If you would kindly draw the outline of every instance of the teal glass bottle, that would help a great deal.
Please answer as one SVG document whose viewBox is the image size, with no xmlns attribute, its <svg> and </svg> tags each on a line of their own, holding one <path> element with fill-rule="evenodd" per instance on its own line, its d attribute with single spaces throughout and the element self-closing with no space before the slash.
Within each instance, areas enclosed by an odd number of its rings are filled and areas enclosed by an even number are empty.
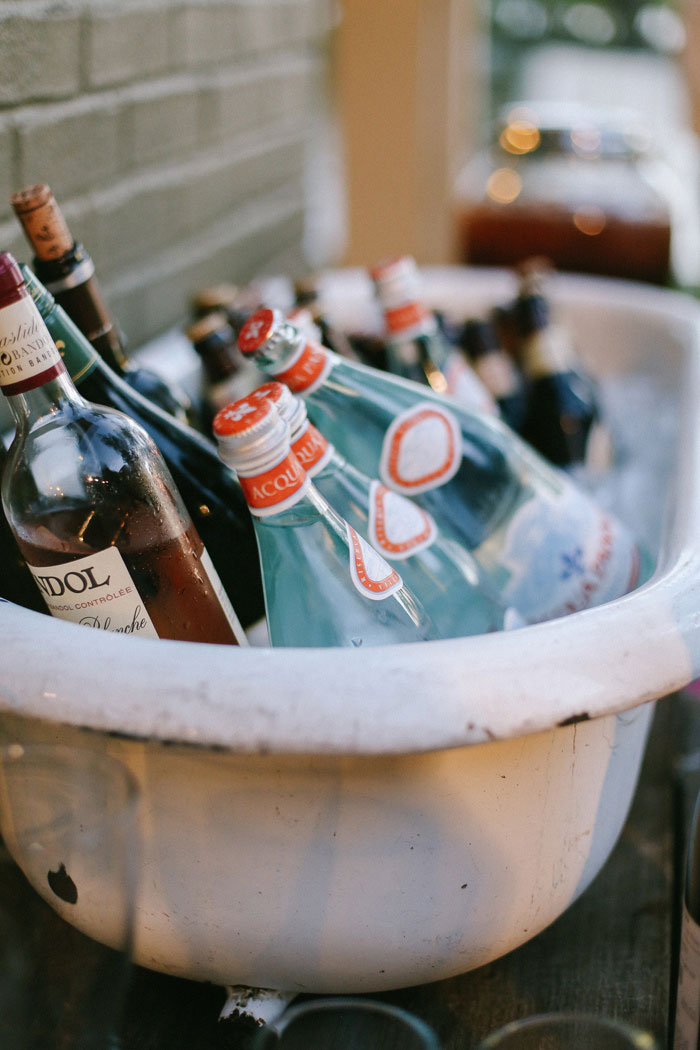
<svg viewBox="0 0 700 1050">
<path fill-rule="evenodd" d="M 456 637 L 514 628 L 524 623 L 517 611 L 506 606 L 472 556 L 457 536 L 445 534 L 427 511 L 410 499 L 389 489 L 377 479 L 372 479 L 349 463 L 309 420 L 305 403 L 283 384 L 273 381 L 252 391 L 250 398 L 269 398 L 290 428 L 291 449 L 316 487 L 334 509 L 371 543 L 388 562 L 395 563 L 408 587 L 418 598 L 442 637 Z"/>
<path fill-rule="evenodd" d="M 268 399 L 244 398 L 219 411 L 213 422 L 222 460 L 238 474 L 254 523 L 262 571 L 269 638 L 272 646 L 367 646 L 429 640 L 440 637 L 421 604 L 404 583 L 401 576 L 322 496 L 290 449 L 289 427 Z"/>
<path fill-rule="evenodd" d="M 412 256 L 399 256 L 376 265 L 370 272 L 378 301 L 382 309 L 385 325 L 387 369 L 395 374 L 429 386 L 438 393 L 452 397 L 461 404 L 478 411 L 498 414 L 498 406 L 487 388 L 458 348 L 451 345 L 433 312 L 427 309 L 422 299 L 419 270 Z"/>
<path fill-rule="evenodd" d="M 239 346 L 268 376 L 282 382 L 306 400 L 311 420 L 348 460 L 371 477 L 379 477 L 390 489 L 415 498 L 435 519 L 439 527 L 456 532 L 504 600 L 530 622 L 546 620 L 597 605 L 625 594 L 650 575 L 653 563 L 624 524 L 599 505 L 566 474 L 550 465 L 498 418 L 469 409 L 411 381 L 339 357 L 318 344 L 306 342 L 278 310 L 262 309 L 252 316 L 239 333 Z"/>
</svg>

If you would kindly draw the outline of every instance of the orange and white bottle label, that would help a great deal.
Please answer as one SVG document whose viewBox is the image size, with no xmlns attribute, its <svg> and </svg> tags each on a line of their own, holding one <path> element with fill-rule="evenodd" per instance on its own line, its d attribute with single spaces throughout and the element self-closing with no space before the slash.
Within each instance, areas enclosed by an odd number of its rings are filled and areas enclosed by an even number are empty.
<svg viewBox="0 0 700 1050">
<path fill-rule="evenodd" d="M 298 436 L 292 443 L 292 450 L 302 465 L 308 476 L 312 477 L 318 474 L 328 462 L 333 454 L 334 448 L 317 428 L 307 420 Z"/>
<path fill-rule="evenodd" d="M 307 341 L 282 371 L 273 373 L 275 380 L 285 383 L 294 393 L 310 393 L 322 384 L 330 371 L 335 355 L 321 345 L 312 341 Z"/>
<path fill-rule="evenodd" d="M 421 303 L 414 301 L 409 301 L 396 306 L 385 308 L 384 315 L 386 326 L 390 335 L 400 334 L 404 337 L 422 334 L 429 334 L 435 330 L 436 324 L 432 315 L 428 313 Z"/>
<path fill-rule="evenodd" d="M 443 485 L 455 475 L 462 461 L 462 445 L 461 428 L 454 414 L 442 406 L 431 402 L 419 402 L 396 417 L 387 430 L 383 443 L 380 460 L 380 477 L 390 488 L 408 494 L 417 494 Z"/>
<path fill-rule="evenodd" d="M 404 585 L 400 574 L 388 564 L 383 557 L 346 522 L 346 528 L 349 548 L 350 568 L 351 577 L 355 587 L 363 596 L 372 600 L 382 600 L 392 595 Z"/>
<path fill-rule="evenodd" d="M 261 473 L 248 476 L 238 473 L 239 480 L 251 513 L 259 517 L 264 517 L 274 515 L 295 505 L 303 497 L 311 482 L 295 455 L 288 454 L 274 466 Z"/>
<path fill-rule="evenodd" d="M 384 555 L 391 560 L 403 560 L 430 546 L 437 536 L 437 527 L 433 518 L 425 511 L 409 499 L 392 491 L 378 481 L 372 480 L 370 487 L 369 516 L 369 538 L 371 543 Z"/>
</svg>

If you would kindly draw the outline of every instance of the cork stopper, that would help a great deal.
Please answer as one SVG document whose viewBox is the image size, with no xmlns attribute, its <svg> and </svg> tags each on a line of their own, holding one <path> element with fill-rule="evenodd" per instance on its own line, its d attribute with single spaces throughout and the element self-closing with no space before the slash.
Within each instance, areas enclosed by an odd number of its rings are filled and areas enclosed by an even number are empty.
<svg viewBox="0 0 700 1050">
<path fill-rule="evenodd" d="M 61 212 L 49 187 L 45 182 L 23 188 L 11 196 L 11 203 L 37 258 L 43 261 L 51 261 L 60 258 L 72 249 L 75 243 Z"/>
<path fill-rule="evenodd" d="M 214 335 L 223 331 L 228 330 L 232 339 L 232 335 L 227 315 L 221 311 L 216 311 L 201 318 L 190 325 L 186 329 L 186 334 L 189 339 L 195 346 Z"/>
<path fill-rule="evenodd" d="M 215 285 L 200 289 L 192 298 L 192 309 L 196 315 L 201 316 L 213 312 L 219 312 L 238 304 L 241 296 L 241 292 L 238 286 L 231 283 L 223 282 Z"/>
</svg>

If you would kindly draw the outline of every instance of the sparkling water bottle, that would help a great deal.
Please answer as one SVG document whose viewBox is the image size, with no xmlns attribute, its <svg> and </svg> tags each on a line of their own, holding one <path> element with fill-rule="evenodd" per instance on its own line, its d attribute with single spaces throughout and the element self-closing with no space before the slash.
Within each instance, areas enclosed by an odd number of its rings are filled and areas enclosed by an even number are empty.
<svg viewBox="0 0 700 1050">
<path fill-rule="evenodd" d="M 385 319 L 387 342 L 387 364 L 389 371 L 405 378 L 426 384 L 439 393 L 447 394 L 460 403 L 479 411 L 498 414 L 498 406 L 488 389 L 457 347 L 450 345 L 434 313 L 427 309 L 422 299 L 419 270 L 412 256 L 401 256 L 378 264 L 370 272 Z"/>
<path fill-rule="evenodd" d="M 289 424 L 291 448 L 318 490 L 355 530 L 367 537 L 374 548 L 389 562 L 396 562 L 405 583 L 419 599 L 441 637 L 456 637 L 522 626 L 523 620 L 515 610 L 507 608 L 474 559 L 457 537 L 445 535 L 428 512 L 410 499 L 392 491 L 376 479 L 370 478 L 347 461 L 309 420 L 305 403 L 281 383 L 272 381 L 256 389 L 248 397 L 271 399 L 283 419 Z"/>
<path fill-rule="evenodd" d="M 419 601 L 403 582 L 402 577 L 322 496 L 290 449 L 289 427 L 268 399 L 243 398 L 221 410 L 213 421 L 221 457 L 238 475 L 253 518 L 261 562 L 269 637 L 272 646 L 366 646 L 435 639 L 440 636 Z"/>
<path fill-rule="evenodd" d="M 278 310 L 262 309 L 252 316 L 238 335 L 241 352 L 254 357 L 262 370 L 305 398 L 313 422 L 350 462 L 371 477 L 379 477 L 390 489 L 413 497 L 435 518 L 439 527 L 456 532 L 503 598 L 530 623 L 554 618 L 620 597 L 650 575 L 652 564 L 626 526 L 601 507 L 562 472 L 551 466 L 496 417 L 473 411 L 410 381 L 339 357 L 318 344 L 304 341 Z"/>
</svg>

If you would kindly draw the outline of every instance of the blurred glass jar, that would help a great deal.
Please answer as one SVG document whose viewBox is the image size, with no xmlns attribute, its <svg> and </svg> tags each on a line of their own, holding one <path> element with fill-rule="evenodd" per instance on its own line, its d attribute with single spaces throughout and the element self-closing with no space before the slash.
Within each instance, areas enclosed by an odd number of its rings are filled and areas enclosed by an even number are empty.
<svg viewBox="0 0 700 1050">
<path fill-rule="evenodd" d="M 551 103 L 521 103 L 508 106 L 497 126 L 492 144 L 465 167 L 457 180 L 455 201 L 461 261 L 474 265 L 512 266 L 532 255 L 547 256 L 558 269 L 665 284 L 669 281 L 671 261 L 671 183 L 665 184 L 664 164 L 655 157 L 650 133 L 627 112 Z"/>
</svg>

